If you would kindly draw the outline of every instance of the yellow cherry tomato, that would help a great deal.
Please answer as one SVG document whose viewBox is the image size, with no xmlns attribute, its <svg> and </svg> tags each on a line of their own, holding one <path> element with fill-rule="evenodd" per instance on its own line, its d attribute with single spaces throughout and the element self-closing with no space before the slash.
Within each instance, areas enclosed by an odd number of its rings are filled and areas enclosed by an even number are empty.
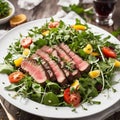
<svg viewBox="0 0 120 120">
<path fill-rule="evenodd" d="M 42 35 L 47 36 L 49 34 L 49 30 L 42 32 Z"/>
<path fill-rule="evenodd" d="M 15 66 L 18 67 L 20 66 L 23 60 L 23 57 L 20 57 L 14 60 L 14 62 Z"/>
<path fill-rule="evenodd" d="M 71 86 L 71 87 L 75 89 L 79 89 L 80 85 L 78 80 L 75 80 Z"/>
<path fill-rule="evenodd" d="M 73 25 L 72 28 L 74 28 L 76 30 L 83 30 L 83 31 L 87 29 L 87 27 L 83 25 Z"/>
<path fill-rule="evenodd" d="M 89 72 L 89 76 L 92 78 L 96 78 L 100 76 L 100 70 L 94 70 Z"/>
<path fill-rule="evenodd" d="M 91 55 L 94 56 L 99 56 L 99 53 L 97 52 L 92 52 Z"/>
<path fill-rule="evenodd" d="M 83 51 L 87 54 L 91 54 L 93 51 L 93 49 L 91 44 L 87 44 L 85 48 L 83 48 Z"/>
<path fill-rule="evenodd" d="M 25 48 L 23 52 L 23 54 L 26 58 L 27 57 L 30 55 L 30 49 L 29 48 Z"/>
<path fill-rule="evenodd" d="M 120 61 L 116 60 L 115 59 L 114 66 L 116 67 L 120 67 Z"/>
</svg>

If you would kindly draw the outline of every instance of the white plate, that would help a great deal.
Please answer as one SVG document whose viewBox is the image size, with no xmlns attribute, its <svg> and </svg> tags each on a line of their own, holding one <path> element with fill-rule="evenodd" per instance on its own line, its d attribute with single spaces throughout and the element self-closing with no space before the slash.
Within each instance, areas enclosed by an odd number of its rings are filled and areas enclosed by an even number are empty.
<svg viewBox="0 0 120 120">
<path fill-rule="evenodd" d="M 53 118 L 80 118 L 93 115 L 94 114 L 98 113 L 110 107 L 120 100 L 120 83 L 114 86 L 114 88 L 118 91 L 115 93 L 113 93 L 111 89 L 109 92 L 109 96 L 111 97 L 108 97 L 108 92 L 107 90 L 105 91 L 95 98 L 95 100 L 101 101 L 101 104 L 99 105 L 92 105 L 84 104 L 84 108 L 85 107 L 89 110 L 84 110 L 80 107 L 76 108 L 76 111 L 78 112 L 74 112 L 73 113 L 72 108 L 66 107 L 52 107 L 40 104 L 36 102 L 32 101 L 28 99 L 24 99 L 20 97 L 18 97 L 15 99 L 14 99 L 10 96 L 14 96 L 14 92 L 7 91 L 3 88 L 6 86 L 10 84 L 8 79 L 7 76 L 7 75 L 0 74 L 0 94 L 9 102 L 15 106 L 23 110 L 36 115 L 41 116 Z M 19 26 L 11 30 L 5 35 L 1 38 L 0 43 L 0 63 L 4 62 L 3 61 L 3 57 L 7 54 L 7 49 L 10 44 L 17 38 L 19 38 L 19 34 L 27 35 L 27 33 L 29 29 L 34 27 L 35 26 L 39 26 L 43 25 L 46 21 L 46 20 L 50 20 L 48 19 L 42 19 L 34 21 L 33 21 Z M 89 25 L 91 29 L 94 33 L 104 34 L 103 37 L 110 35 L 111 37 L 110 41 L 115 43 L 120 44 L 120 42 L 114 37 L 110 34 L 104 30 L 97 27 L 89 24 Z M 74 24 L 75 22 L 76 21 L 65 19 L 64 18 L 64 22 L 67 24 Z M 116 80 L 118 80 L 120 78 L 120 74 L 116 74 L 115 79 Z"/>
</svg>

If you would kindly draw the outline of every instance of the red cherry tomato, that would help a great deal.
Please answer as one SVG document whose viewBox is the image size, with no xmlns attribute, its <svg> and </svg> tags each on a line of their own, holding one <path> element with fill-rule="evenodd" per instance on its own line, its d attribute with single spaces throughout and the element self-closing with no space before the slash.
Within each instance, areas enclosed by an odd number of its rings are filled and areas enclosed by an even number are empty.
<svg viewBox="0 0 120 120">
<path fill-rule="evenodd" d="M 57 21 L 53 21 L 55 22 L 50 22 L 48 27 L 51 28 L 55 28 L 59 26 L 59 22 Z"/>
<path fill-rule="evenodd" d="M 27 37 L 23 39 L 22 38 L 21 43 L 22 47 L 27 48 L 32 44 L 32 38 L 31 37 Z"/>
<path fill-rule="evenodd" d="M 8 77 L 10 82 L 12 83 L 16 83 L 20 81 L 24 76 L 24 74 L 22 72 L 18 71 L 11 73 Z"/>
<path fill-rule="evenodd" d="M 117 55 L 114 50 L 113 50 L 108 47 L 104 47 L 101 49 L 103 53 L 106 57 L 116 58 L 117 56 Z"/>
<path fill-rule="evenodd" d="M 76 107 L 80 104 L 81 98 L 80 94 L 77 92 L 70 93 L 70 88 L 66 88 L 68 89 L 65 89 L 64 94 L 64 98 L 65 102 L 74 106 L 75 107 Z"/>
</svg>

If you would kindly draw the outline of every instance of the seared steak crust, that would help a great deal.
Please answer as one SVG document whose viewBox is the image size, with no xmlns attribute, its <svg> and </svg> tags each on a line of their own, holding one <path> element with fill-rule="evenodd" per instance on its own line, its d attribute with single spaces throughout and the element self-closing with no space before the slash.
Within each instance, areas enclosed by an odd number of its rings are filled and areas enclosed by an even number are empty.
<svg viewBox="0 0 120 120">
<path fill-rule="evenodd" d="M 61 43 L 60 46 L 73 60 L 75 63 L 76 68 L 77 68 L 82 72 L 86 70 L 89 66 L 88 62 L 83 60 L 81 59 L 83 58 L 81 58 L 76 54 L 72 51 L 70 50 L 69 46 L 65 45 L 67 44 Z"/>
<path fill-rule="evenodd" d="M 66 78 L 64 72 L 62 70 L 55 61 L 50 58 L 48 54 L 44 52 L 40 49 L 36 51 L 37 56 L 38 55 L 43 59 L 47 61 L 55 75 L 58 82 L 58 83 L 62 83 L 60 84 L 65 83 L 66 83 Z"/>
<path fill-rule="evenodd" d="M 73 65 L 75 65 L 74 61 L 70 58 L 71 57 L 67 55 L 64 50 L 62 50 L 59 46 L 55 45 L 54 44 L 53 48 L 49 47 L 50 46 L 45 46 L 41 48 L 41 50 L 51 55 L 52 55 L 52 56 L 57 58 L 57 62 L 60 66 L 60 67 L 63 71 L 65 74 L 68 81 L 72 82 L 75 78 L 79 78 L 80 77 L 80 73 L 76 68 L 75 70 L 75 66 Z M 66 69 L 65 65 L 66 67 L 66 63 L 72 64 L 70 66 L 72 70 L 73 71 Z"/>
<path fill-rule="evenodd" d="M 57 51 L 54 49 L 47 46 L 43 47 L 42 46 L 41 50 L 49 54 L 54 58 L 57 60 L 55 60 L 60 67 L 63 71 L 67 79 L 70 79 L 72 77 L 70 71 L 65 68 L 64 65 L 64 61 L 61 60 L 63 59 L 59 57 L 61 56 L 59 56 Z M 50 49 L 51 49 L 51 50 L 50 51 Z M 49 51 L 48 52 L 48 50 L 49 50 Z"/>
</svg>

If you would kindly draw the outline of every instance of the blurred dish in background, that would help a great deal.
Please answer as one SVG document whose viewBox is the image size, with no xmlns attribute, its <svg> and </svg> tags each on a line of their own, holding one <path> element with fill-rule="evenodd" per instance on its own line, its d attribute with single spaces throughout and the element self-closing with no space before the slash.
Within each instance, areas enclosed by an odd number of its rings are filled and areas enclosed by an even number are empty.
<svg viewBox="0 0 120 120">
<path fill-rule="evenodd" d="M 0 24 L 3 24 L 9 21 L 12 16 L 13 16 L 15 12 L 15 8 L 12 3 L 7 0 L 0 0 L 0 6 L 1 4 L 0 9 Z M 3 8 L 4 8 L 4 9 L 3 10 Z"/>
<path fill-rule="evenodd" d="M 18 14 L 20 15 L 13 16 L 10 20 L 10 26 L 13 27 L 14 27 L 23 23 L 27 21 L 27 18 L 25 14 Z"/>
</svg>

